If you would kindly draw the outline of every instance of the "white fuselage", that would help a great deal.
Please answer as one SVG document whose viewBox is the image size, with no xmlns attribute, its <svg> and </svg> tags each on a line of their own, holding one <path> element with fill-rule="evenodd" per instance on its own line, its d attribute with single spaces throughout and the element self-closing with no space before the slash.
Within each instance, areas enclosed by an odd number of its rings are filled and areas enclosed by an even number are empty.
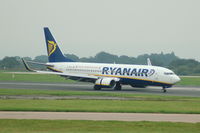
<svg viewBox="0 0 200 133">
<path fill-rule="evenodd" d="M 63 73 L 67 73 L 73 75 L 73 74 L 77 75 L 92 76 L 96 76 L 102 78 L 108 77 L 111 78 L 117 78 L 120 80 L 121 84 L 127 84 L 134 85 L 134 84 L 138 85 L 142 85 L 143 84 L 147 86 L 149 85 L 158 86 L 163 86 L 170 87 L 180 80 L 180 78 L 172 71 L 166 68 L 162 67 L 155 66 L 141 65 L 136 65 L 118 64 L 114 64 L 96 63 L 92 63 L 72 62 L 68 62 L 64 63 L 48 63 L 48 65 L 52 65 L 54 70 L 58 71 L 62 71 Z"/>
</svg>

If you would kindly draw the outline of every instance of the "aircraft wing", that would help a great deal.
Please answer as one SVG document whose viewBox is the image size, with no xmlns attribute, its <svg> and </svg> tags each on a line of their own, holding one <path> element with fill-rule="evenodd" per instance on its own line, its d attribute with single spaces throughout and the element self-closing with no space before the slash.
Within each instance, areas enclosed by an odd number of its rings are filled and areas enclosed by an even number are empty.
<svg viewBox="0 0 200 133">
<path fill-rule="evenodd" d="M 35 72 L 43 74 L 51 74 L 58 75 L 64 77 L 68 79 L 71 79 L 81 81 L 94 82 L 99 78 L 96 76 L 85 74 L 76 74 L 59 72 L 43 71 L 31 69 L 23 58 L 22 57 L 22 61 L 25 67 L 28 71 Z"/>
</svg>

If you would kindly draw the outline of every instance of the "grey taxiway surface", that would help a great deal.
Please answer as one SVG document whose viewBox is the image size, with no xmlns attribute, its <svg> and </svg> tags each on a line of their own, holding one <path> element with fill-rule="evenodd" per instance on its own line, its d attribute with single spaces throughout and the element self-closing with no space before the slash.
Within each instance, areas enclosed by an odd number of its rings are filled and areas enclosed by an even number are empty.
<svg viewBox="0 0 200 133">
<path fill-rule="evenodd" d="M 79 82 L 71 84 L 67 83 L 41 83 L 23 82 L 5 81 L 0 81 L 0 88 L 9 89 L 35 89 L 54 90 L 59 90 L 82 91 L 96 91 L 94 90 L 93 89 L 93 84 L 87 84 L 79 83 Z M 103 89 L 100 91 L 105 92 L 126 93 L 132 93 L 139 94 L 137 93 L 148 94 L 167 95 L 181 96 L 185 96 L 200 97 L 200 87 L 187 87 L 175 86 L 171 88 L 168 88 L 167 93 L 162 93 L 161 87 L 156 87 L 138 88 L 133 88 L 129 86 L 123 86 L 122 90 L 120 91 L 114 91 L 111 89 Z"/>
<path fill-rule="evenodd" d="M 36 119 L 55 120 L 91 120 L 106 121 L 110 120 L 115 121 L 156 121 L 175 122 L 180 122 L 195 123 L 200 122 L 200 115 L 198 114 L 164 114 L 146 113 L 148 114 L 142 113 L 106 113 L 86 112 L 17 112 L 11 111 L 13 112 L 5 111 L 0 111 L 0 119 Z"/>
</svg>

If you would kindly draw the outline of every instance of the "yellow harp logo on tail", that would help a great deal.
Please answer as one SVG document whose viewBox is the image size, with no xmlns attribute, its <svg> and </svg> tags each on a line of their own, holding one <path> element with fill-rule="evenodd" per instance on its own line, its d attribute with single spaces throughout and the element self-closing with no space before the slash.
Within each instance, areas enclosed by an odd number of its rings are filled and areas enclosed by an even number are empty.
<svg viewBox="0 0 200 133">
<path fill-rule="evenodd" d="M 50 56 L 53 52 L 54 54 L 54 52 L 56 49 L 57 44 L 53 41 L 48 41 L 48 56 Z"/>
</svg>

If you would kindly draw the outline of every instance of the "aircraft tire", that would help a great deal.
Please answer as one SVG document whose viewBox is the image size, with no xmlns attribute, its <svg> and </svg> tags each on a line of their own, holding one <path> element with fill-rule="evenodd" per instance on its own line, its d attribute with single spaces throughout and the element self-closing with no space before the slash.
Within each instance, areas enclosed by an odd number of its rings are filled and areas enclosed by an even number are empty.
<svg viewBox="0 0 200 133">
<path fill-rule="evenodd" d="M 164 94 L 165 93 L 167 92 L 166 87 L 163 86 L 163 90 L 162 88 Z"/>
<path fill-rule="evenodd" d="M 94 85 L 94 90 L 101 90 L 101 87 L 96 85 Z"/>
<path fill-rule="evenodd" d="M 116 83 L 116 87 L 115 85 L 114 90 L 117 90 L 118 91 L 122 89 L 122 87 L 120 83 Z"/>
</svg>

